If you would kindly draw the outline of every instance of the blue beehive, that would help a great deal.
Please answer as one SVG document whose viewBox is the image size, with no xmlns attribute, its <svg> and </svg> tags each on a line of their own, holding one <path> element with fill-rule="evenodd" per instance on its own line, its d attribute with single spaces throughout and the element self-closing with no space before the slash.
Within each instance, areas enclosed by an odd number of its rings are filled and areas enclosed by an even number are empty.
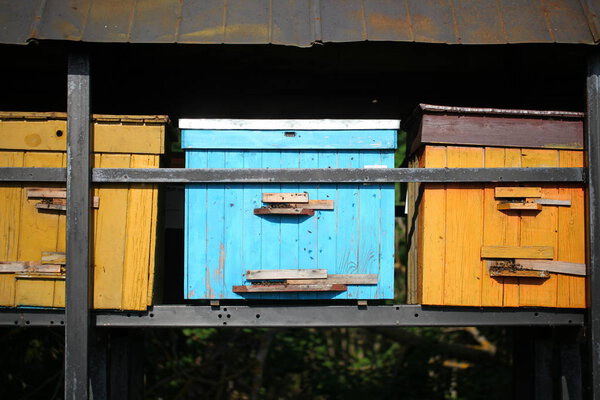
<svg viewBox="0 0 600 400">
<path fill-rule="evenodd" d="M 186 188 L 185 229 L 185 299 L 391 299 L 394 295 L 394 184 L 339 184 L 189 184 Z M 187 168 L 393 168 L 399 120 L 180 120 Z M 265 193 L 280 193 L 298 200 L 277 203 L 263 202 Z M 318 279 L 298 281 L 272 277 L 288 270 L 301 270 L 290 274 Z M 260 270 L 270 270 L 271 280 L 248 280 L 248 270 L 252 274 Z M 367 277 L 369 284 L 326 285 L 332 283 L 354 282 Z M 259 293 L 245 293 L 258 287 Z"/>
</svg>

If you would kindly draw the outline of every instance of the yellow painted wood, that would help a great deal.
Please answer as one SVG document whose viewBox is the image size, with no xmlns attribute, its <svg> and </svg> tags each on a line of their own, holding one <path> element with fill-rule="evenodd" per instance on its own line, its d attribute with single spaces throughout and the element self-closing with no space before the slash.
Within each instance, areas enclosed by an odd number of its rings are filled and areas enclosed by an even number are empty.
<svg viewBox="0 0 600 400">
<path fill-rule="evenodd" d="M 523 212 L 521 216 L 521 246 L 550 246 L 557 250 L 558 244 L 558 207 L 543 207 L 542 211 L 534 214 Z M 536 306 L 557 307 L 557 283 L 558 279 L 555 274 L 551 274 L 550 278 L 539 284 L 539 282 L 524 279 L 520 279 L 520 306 Z M 559 167 L 558 150 L 522 149 L 522 167 Z M 542 188 L 542 197 L 547 198 L 558 195 L 558 190 L 556 186 L 545 184 Z M 517 257 L 521 258 L 531 258 L 529 257 Z"/>
<path fill-rule="evenodd" d="M 498 198 L 539 198 L 542 196 L 542 192 L 541 187 L 506 187 L 498 186 L 495 190 L 495 197 Z"/>
<path fill-rule="evenodd" d="M 50 307 L 54 307 L 55 291 L 55 277 L 43 276 L 17 276 L 16 279 L 15 302 L 17 306 L 27 306 Z"/>
<path fill-rule="evenodd" d="M 558 248 L 557 260 L 566 262 L 585 263 L 585 198 L 584 189 L 579 185 L 562 185 L 559 189 L 559 195 L 571 199 L 571 207 L 558 207 Z M 557 274 L 557 307 L 586 308 L 586 292 L 585 277 Z M 583 151 L 559 151 L 559 159 L 560 167 L 583 167 Z"/>
<path fill-rule="evenodd" d="M 153 184 L 135 184 L 130 187 L 128 200 L 129 206 L 127 214 L 127 232 L 125 249 L 125 256 L 123 280 L 123 295 L 122 308 L 128 310 L 146 309 L 148 287 L 150 254 L 150 240 L 153 235 L 151 231 L 152 223 L 149 217 L 152 213 L 151 206 L 153 198 Z M 131 168 L 144 168 L 153 166 L 153 157 L 144 155 L 132 155 Z"/>
<path fill-rule="evenodd" d="M 496 204 L 495 197 L 496 186 L 490 183 L 485 185 L 483 207 L 483 245 L 493 245 L 500 244 L 505 245 L 505 239 L 507 235 L 508 226 L 511 220 L 512 215 L 507 215 L 510 213 L 502 213 L 497 211 L 494 206 Z M 492 278 L 485 272 L 487 268 L 484 260 L 482 264 L 483 273 L 481 279 L 481 306 L 496 306 L 494 307 L 502 306 L 503 302 L 503 294 L 504 278 Z M 485 168 L 495 168 L 504 167 L 505 161 L 505 148 L 485 148 Z"/>
<path fill-rule="evenodd" d="M 15 273 L 0 273 L 0 307 L 15 307 Z"/>
<path fill-rule="evenodd" d="M 516 211 L 512 212 L 499 213 L 506 215 L 506 230 L 504 236 L 504 242 L 500 244 L 508 246 L 519 246 L 521 238 L 521 213 Z M 503 278 L 503 300 L 502 304 L 507 307 L 519 307 L 519 278 Z M 521 167 L 521 149 L 507 149 L 505 151 L 505 167 Z"/>
<path fill-rule="evenodd" d="M 480 254 L 482 258 L 516 258 L 539 259 L 553 259 L 555 254 L 553 246 L 482 246 Z"/>
<path fill-rule="evenodd" d="M 19 243 L 17 261 L 40 261 L 42 251 L 60 251 L 57 248 L 57 238 L 59 230 L 59 213 L 55 211 L 38 210 L 34 205 L 40 200 L 28 199 L 24 189 L 21 198 L 21 215 L 19 231 Z M 27 152 L 24 156 L 24 167 L 61 167 L 63 155 L 62 153 L 46 152 Z M 58 185 L 42 185 L 49 187 L 58 187 Z"/>
<path fill-rule="evenodd" d="M 157 275 L 161 273 L 162 267 L 162 262 L 157 258 L 163 254 L 157 254 L 156 246 L 158 239 L 158 208 L 159 198 L 158 185 L 154 184 L 152 186 L 151 215 L 150 242 L 149 263 L 147 297 L 146 305 L 149 306 L 153 304 L 153 300 L 158 294 L 155 288 L 157 280 Z M 153 167 L 158 167 L 160 162 L 159 156 L 155 155 L 155 156 L 150 157 L 150 165 Z"/>
<path fill-rule="evenodd" d="M 123 272 L 125 256 L 125 240 L 127 225 L 128 197 L 128 185 L 115 185 L 111 186 L 103 185 L 97 191 L 103 205 L 98 209 L 95 227 L 95 246 L 93 262 L 94 266 L 94 307 L 104 309 L 121 309 L 123 293 Z M 97 156 L 99 168 L 129 168 L 131 156 L 126 154 L 103 154 Z M 138 234 L 134 230 L 131 234 Z"/>
<path fill-rule="evenodd" d="M 478 184 L 447 184 L 446 197 L 446 239 L 444 281 L 444 304 L 453 305 L 479 305 L 481 301 L 481 291 L 482 265 L 479 254 L 483 239 L 483 193 L 482 186 Z M 447 167 L 454 168 L 484 167 L 483 149 L 478 147 L 461 147 L 447 146 Z"/>
<path fill-rule="evenodd" d="M 445 251 L 446 235 L 445 229 L 446 225 L 446 192 L 444 184 L 426 184 L 421 204 L 420 219 L 423 225 L 419 229 L 422 234 L 419 238 L 419 258 L 420 262 L 419 269 L 419 275 L 421 294 L 420 301 L 424 304 L 443 304 Z M 446 148 L 439 146 L 425 146 L 425 168 L 446 168 Z"/>
<path fill-rule="evenodd" d="M 92 126 L 93 132 L 93 151 L 99 153 L 126 153 L 149 154 L 164 154 L 164 135 L 165 129 L 163 125 L 137 123 L 115 124 L 95 121 Z M 66 120 L 5 120 L 0 122 L 0 149 L 36 151 L 66 151 L 66 141 L 67 135 Z M 60 136 L 56 135 L 59 131 L 64 133 Z"/>
<path fill-rule="evenodd" d="M 54 294 L 53 298 L 52 307 L 65 307 L 66 284 L 66 281 L 63 279 L 56 279 L 54 282 Z"/>
<path fill-rule="evenodd" d="M 20 207 L 22 187 L 17 184 L 0 184 L 0 261 L 18 261 L 19 233 L 19 227 L 21 211 Z M 23 167 L 23 152 L 0 151 L 0 167 Z"/>
</svg>

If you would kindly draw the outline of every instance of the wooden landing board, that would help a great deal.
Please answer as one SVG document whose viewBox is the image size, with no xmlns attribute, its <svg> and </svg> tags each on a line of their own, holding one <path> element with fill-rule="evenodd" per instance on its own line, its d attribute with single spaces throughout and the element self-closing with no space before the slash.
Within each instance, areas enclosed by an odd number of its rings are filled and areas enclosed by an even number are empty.
<svg viewBox="0 0 600 400">
<path fill-rule="evenodd" d="M 552 206 L 565 206 L 570 207 L 571 205 L 571 200 L 555 199 L 548 199 L 543 198 L 539 199 L 533 199 L 532 201 L 536 203 L 541 205 Z"/>
<path fill-rule="evenodd" d="M 552 259 L 554 256 L 554 248 L 551 246 L 525 246 L 521 247 L 515 246 L 481 246 L 481 258 L 522 258 L 545 259 Z"/>
<path fill-rule="evenodd" d="M 66 188 L 26 188 L 27 192 L 27 198 L 61 198 L 66 199 Z"/>
<path fill-rule="evenodd" d="M 233 292 L 238 293 L 253 293 L 276 292 L 342 292 L 347 290 L 347 286 L 340 284 L 319 284 L 299 285 L 277 284 L 268 284 L 266 285 L 233 286 Z"/>
<path fill-rule="evenodd" d="M 41 263 L 44 264 L 53 264 L 66 265 L 66 254 L 63 252 L 42 252 L 42 256 Z"/>
<path fill-rule="evenodd" d="M 314 215 L 314 209 L 302 208 L 274 208 L 264 207 L 262 208 L 258 208 L 254 209 L 254 214 L 257 215 L 307 215 L 311 216 Z"/>
<path fill-rule="evenodd" d="M 495 197 L 498 198 L 542 198 L 542 191 L 541 187 L 495 187 Z"/>
<path fill-rule="evenodd" d="M 274 270 L 246 270 L 246 280 L 285 280 L 289 279 L 293 280 L 300 279 L 324 279 L 328 277 L 326 269 L 278 269 Z"/>
<path fill-rule="evenodd" d="M 362 285 L 376 285 L 378 282 L 378 274 L 330 274 L 324 279 L 308 279 L 286 280 L 286 284 L 303 285 L 326 284 Z"/>
<path fill-rule="evenodd" d="M 262 193 L 262 202 L 267 203 L 308 203 L 309 199 L 308 193 Z"/>
<path fill-rule="evenodd" d="M 587 276 L 586 268 L 586 264 L 557 261 L 543 260 L 515 259 L 515 264 L 521 265 L 524 268 L 534 270 L 573 275 L 583 276 Z"/>
<path fill-rule="evenodd" d="M 43 264 L 32 262 L 0 262 L 0 273 L 14 273 L 31 272 L 54 273 L 61 273 L 61 264 Z"/>
<path fill-rule="evenodd" d="M 513 270 L 493 269 L 488 270 L 491 277 L 506 277 L 529 278 L 541 278 L 545 279 L 550 277 L 549 273 L 546 271 L 522 270 Z"/>
<path fill-rule="evenodd" d="M 534 202 L 520 202 L 516 203 L 510 202 L 508 203 L 500 203 L 497 205 L 497 209 L 503 211 L 513 210 L 536 211 L 542 211 L 542 205 Z"/>
</svg>

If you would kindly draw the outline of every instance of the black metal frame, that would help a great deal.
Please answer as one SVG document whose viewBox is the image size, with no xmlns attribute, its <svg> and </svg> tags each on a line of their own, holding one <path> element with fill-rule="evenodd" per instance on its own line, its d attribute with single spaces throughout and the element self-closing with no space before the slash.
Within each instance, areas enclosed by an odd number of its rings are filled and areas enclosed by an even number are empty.
<svg viewBox="0 0 600 400">
<path fill-rule="evenodd" d="M 423 169 L 227 169 L 90 169 L 90 68 L 88 54 L 71 54 L 69 58 L 68 79 L 68 168 L 0 168 L 0 182 L 37 181 L 67 183 L 67 253 L 69 261 L 67 274 L 66 312 L 59 310 L 0 310 L 0 326 L 66 326 L 65 366 L 65 399 L 88 399 L 90 336 L 97 327 L 242 327 L 384 326 L 513 326 L 586 325 L 589 331 L 591 379 L 593 398 L 600 398 L 600 291 L 600 274 L 594 270 L 600 256 L 600 222 L 595 211 L 600 201 L 597 190 L 600 186 L 600 53 L 590 58 L 587 85 L 588 110 L 587 127 L 588 168 L 501 168 Z M 195 305 L 155 306 L 144 312 L 90 312 L 89 270 L 90 196 L 91 183 L 165 182 L 172 183 L 217 182 L 225 183 L 240 182 L 311 182 L 316 183 L 349 182 L 385 183 L 390 182 L 499 182 L 586 182 L 589 186 L 589 308 L 586 322 L 583 310 L 545 309 L 496 309 L 433 307 L 402 305 L 372 305 L 364 306 L 293 304 L 265 305 L 223 305 L 216 307 Z"/>
</svg>

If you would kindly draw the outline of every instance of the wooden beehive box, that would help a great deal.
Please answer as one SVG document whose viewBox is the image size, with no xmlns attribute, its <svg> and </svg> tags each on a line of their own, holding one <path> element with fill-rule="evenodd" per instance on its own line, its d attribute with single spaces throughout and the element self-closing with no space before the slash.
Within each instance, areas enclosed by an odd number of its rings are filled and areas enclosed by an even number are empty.
<svg viewBox="0 0 600 400">
<path fill-rule="evenodd" d="M 308 183 L 270 184 L 189 184 L 186 188 L 185 233 L 185 299 L 388 299 L 394 296 L 393 274 L 394 258 L 394 184 L 312 184 Z M 181 120 L 182 147 L 186 153 L 186 168 L 393 168 L 399 121 L 315 120 Z"/>
<path fill-rule="evenodd" d="M 573 275 L 585 269 L 585 231 L 584 190 L 581 184 L 494 184 L 409 184 L 407 197 L 409 229 L 408 302 L 431 305 L 510 307 L 529 306 L 581 308 L 586 307 L 585 276 Z M 583 167 L 583 117 L 582 113 L 461 108 L 421 105 L 406 126 L 409 133 L 409 166 L 416 168 Z M 561 205 L 538 204 L 540 200 L 560 200 Z M 570 273 L 550 273 L 557 265 L 562 272 L 572 268 Z M 539 269 L 533 272 L 528 269 L 533 265 Z M 560 265 L 545 261 L 561 261 Z"/>
<path fill-rule="evenodd" d="M 153 303 L 155 274 L 158 270 L 156 261 L 158 184 L 114 184 L 93 189 L 97 207 L 93 209 L 93 304 L 96 309 L 142 310 Z M 65 252 L 66 230 L 65 200 L 59 193 L 63 184 L 0 184 L 0 262 L 27 262 L 40 265 L 43 252 Z M 124 116 L 94 115 L 93 120 L 93 166 L 101 168 L 158 168 L 160 156 L 164 151 L 165 127 L 169 118 L 162 116 Z M 66 167 L 66 113 L 39 113 L 1 112 L 0 117 L 0 167 Z M 55 273 L 40 273 L 34 270 L 0 273 L 0 306 L 64 307 L 64 268 Z M 31 187 L 47 188 L 55 198 L 42 198 L 32 195 Z M 47 202 L 63 204 L 47 206 Z"/>
</svg>

